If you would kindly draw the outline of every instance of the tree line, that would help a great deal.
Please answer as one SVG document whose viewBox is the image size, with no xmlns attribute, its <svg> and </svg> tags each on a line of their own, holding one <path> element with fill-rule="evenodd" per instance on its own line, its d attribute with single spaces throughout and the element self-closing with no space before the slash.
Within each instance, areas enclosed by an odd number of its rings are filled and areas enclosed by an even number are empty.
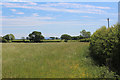
<svg viewBox="0 0 120 80">
<path fill-rule="evenodd" d="M 69 40 L 81 40 L 81 43 L 83 41 L 84 42 L 89 42 L 91 34 L 89 31 L 83 30 L 81 32 L 80 30 L 80 35 L 78 36 L 71 36 L 67 34 L 60 35 L 62 36 L 60 38 L 56 37 L 50 37 L 51 40 L 60 39 L 60 40 L 64 40 L 64 42 L 67 42 Z M 42 34 L 42 33 L 38 31 L 34 31 L 28 35 L 29 36 L 25 38 L 25 37 L 20 38 L 24 41 L 22 42 L 25 42 L 25 40 L 29 40 L 31 42 L 43 42 L 41 41 L 45 39 L 45 38 Z M 3 42 L 13 42 L 11 41 L 15 40 L 15 36 L 12 34 L 8 34 L 0 38 L 0 41 Z M 89 41 L 87 41 L 87 40 L 88 40 Z"/>
</svg>

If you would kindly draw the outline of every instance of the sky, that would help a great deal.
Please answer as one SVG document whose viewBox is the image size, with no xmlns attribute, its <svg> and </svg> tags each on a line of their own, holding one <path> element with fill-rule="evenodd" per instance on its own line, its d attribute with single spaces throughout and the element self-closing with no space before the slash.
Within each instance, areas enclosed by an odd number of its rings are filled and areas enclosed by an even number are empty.
<svg viewBox="0 0 120 80">
<path fill-rule="evenodd" d="M 34 2 L 119 2 L 119 0 L 2 0 L 2 2 L 31 2 L 29 1 Z"/>
<path fill-rule="evenodd" d="M 1 7 L 2 5 L 2 9 L 0 12 L 2 15 L 0 19 L 1 21 L 2 19 L 2 36 L 10 33 L 14 34 L 17 39 L 23 37 L 27 37 L 29 33 L 30 33 L 33 31 L 40 31 L 46 37 L 50 37 L 52 36 L 59 37 L 63 34 L 68 34 L 72 36 L 76 36 L 80 35 L 80 31 L 81 31 L 84 29 L 93 33 L 102 26 L 107 26 L 107 18 L 110 18 L 110 25 L 113 25 L 117 23 L 118 21 L 118 2 L 22 2 L 24 0 L 12 0 L 16 2 L 10 2 L 9 2 L 10 0 L 7 2 L 4 0 L 4 2 L 0 3 Z M 19 2 L 16 1 L 21 1 Z"/>
</svg>

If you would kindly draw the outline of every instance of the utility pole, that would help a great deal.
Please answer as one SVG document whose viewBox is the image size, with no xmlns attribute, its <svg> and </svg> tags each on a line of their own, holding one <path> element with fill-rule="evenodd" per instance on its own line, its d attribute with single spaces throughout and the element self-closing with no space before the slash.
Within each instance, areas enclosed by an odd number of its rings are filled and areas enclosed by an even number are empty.
<svg viewBox="0 0 120 80">
<path fill-rule="evenodd" d="M 108 24 L 108 29 L 109 27 L 109 18 L 107 18 Z"/>
</svg>

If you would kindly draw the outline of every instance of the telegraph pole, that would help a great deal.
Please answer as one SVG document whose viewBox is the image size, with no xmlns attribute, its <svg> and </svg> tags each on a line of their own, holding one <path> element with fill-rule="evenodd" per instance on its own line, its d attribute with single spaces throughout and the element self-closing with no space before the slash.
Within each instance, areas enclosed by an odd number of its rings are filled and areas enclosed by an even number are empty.
<svg viewBox="0 0 120 80">
<path fill-rule="evenodd" d="M 108 24 L 108 29 L 109 27 L 109 18 L 107 18 Z"/>
</svg>

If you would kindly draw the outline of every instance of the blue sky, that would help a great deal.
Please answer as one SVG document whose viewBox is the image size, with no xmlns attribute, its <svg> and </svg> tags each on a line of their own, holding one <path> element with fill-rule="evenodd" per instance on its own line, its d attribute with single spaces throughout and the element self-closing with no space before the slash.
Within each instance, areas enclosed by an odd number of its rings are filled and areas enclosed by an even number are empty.
<svg viewBox="0 0 120 80">
<path fill-rule="evenodd" d="M 63 34 L 69 34 L 73 36 L 76 36 L 80 34 L 80 31 L 84 29 L 91 32 L 92 33 L 98 29 L 102 26 L 107 26 L 107 20 L 106 20 L 109 16 L 110 20 L 110 25 L 116 24 L 118 20 L 118 3 L 116 2 L 2 2 L 4 3 L 0 3 L 0 5 L 2 5 L 2 14 L 2 35 L 12 33 L 14 34 L 16 38 L 20 38 L 24 36 L 24 37 L 28 36 L 29 33 L 33 31 L 40 31 L 46 37 L 54 36 L 59 37 Z"/>
<path fill-rule="evenodd" d="M 34 2 L 118 2 L 120 0 L 2 0 L 2 2 L 31 2 L 29 1 Z"/>
</svg>

